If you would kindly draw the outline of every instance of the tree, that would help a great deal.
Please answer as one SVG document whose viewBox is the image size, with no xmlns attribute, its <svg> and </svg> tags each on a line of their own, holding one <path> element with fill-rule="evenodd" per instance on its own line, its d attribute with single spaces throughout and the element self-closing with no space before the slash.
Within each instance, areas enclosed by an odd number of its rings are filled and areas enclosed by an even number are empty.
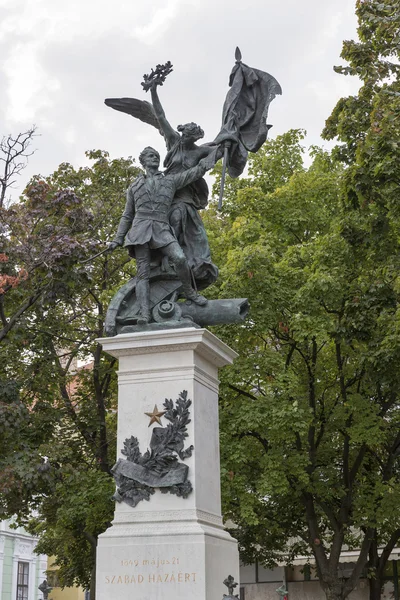
<svg viewBox="0 0 400 600">
<path fill-rule="evenodd" d="M 386 561 L 399 539 L 398 501 L 400 440 L 398 433 L 399 410 L 397 360 L 399 218 L 398 213 L 399 115 L 400 105 L 398 36 L 400 13 L 396 2 L 357 1 L 359 42 L 344 42 L 342 56 L 349 66 L 334 68 L 339 73 L 358 76 L 363 84 L 357 96 L 341 99 L 327 122 L 324 135 L 340 142 L 326 164 L 333 173 L 332 188 L 336 195 L 333 213 L 321 212 L 322 204 L 335 197 L 322 191 L 312 193 L 316 182 L 308 180 L 312 171 L 321 170 L 321 154 L 307 174 L 294 174 L 289 183 L 270 195 L 263 193 L 264 178 L 256 176 L 237 192 L 233 218 L 223 217 L 227 231 L 217 248 L 230 248 L 221 263 L 226 264 L 224 290 L 241 296 L 248 295 L 252 303 L 252 321 L 238 340 L 232 332 L 225 337 L 247 357 L 228 377 L 222 414 L 226 454 L 227 512 L 241 525 L 239 533 L 246 557 L 272 560 L 279 551 L 295 554 L 300 544 L 288 545 L 288 534 L 304 542 L 302 551 L 311 550 L 316 562 L 319 577 L 328 597 L 346 597 L 366 565 L 369 578 L 371 599 L 379 598 Z M 343 544 L 360 549 L 360 557 L 348 581 L 342 581 L 337 567 Z M 311 194 L 317 199 L 312 215 L 304 204 Z M 241 396 L 241 406 L 234 401 L 234 392 Z M 262 457 L 252 460 L 258 447 Z M 314 217 L 324 217 L 316 226 Z M 237 444 L 228 442 L 234 434 Z"/>
<path fill-rule="evenodd" d="M 217 329 L 218 335 L 240 353 L 236 363 L 222 373 L 221 415 L 222 483 L 225 516 L 239 525 L 234 534 L 239 540 L 244 560 L 258 559 L 270 565 L 286 556 L 287 561 L 300 552 L 314 557 L 318 576 L 327 598 L 346 598 L 364 571 L 375 539 L 386 543 L 386 554 L 398 539 L 400 487 L 399 470 L 400 442 L 399 430 L 400 408 L 398 305 L 399 265 L 398 218 L 393 209 L 382 226 L 371 203 L 362 215 L 360 209 L 349 210 L 349 170 L 325 152 L 314 147 L 312 166 L 307 170 L 297 164 L 275 191 L 266 190 L 262 171 L 250 177 L 246 185 L 238 190 L 232 218 L 228 212 L 220 218 L 210 213 L 208 222 L 218 264 L 223 265 L 219 287 L 214 293 L 226 297 L 249 297 L 251 309 L 249 321 L 240 329 L 235 326 Z M 281 137 L 267 144 L 256 161 L 267 166 L 273 145 L 280 147 L 280 160 L 273 159 L 278 180 L 300 139 L 284 145 Z M 360 552 L 349 579 L 344 580 L 339 569 L 341 552 L 345 546 Z"/>
<path fill-rule="evenodd" d="M 398 167 L 400 155 L 400 132 L 399 127 L 400 105 L 400 76 L 398 34 L 400 22 L 400 11 L 397 3 L 387 0 L 380 2 L 371 0 L 357 3 L 359 42 L 344 42 L 342 56 L 348 63 L 348 67 L 335 67 L 338 73 L 359 77 L 363 84 L 357 96 L 340 100 L 327 122 L 324 134 L 327 139 L 337 138 L 341 143 L 335 150 L 338 159 L 348 164 L 343 194 L 345 203 L 352 214 L 346 232 L 351 238 L 358 237 L 358 243 L 369 247 L 381 261 L 387 263 L 387 272 L 396 267 L 393 259 L 397 250 L 398 223 Z M 391 551 L 400 539 L 400 529 L 389 527 L 382 530 L 375 528 L 369 553 L 370 593 L 371 600 L 379 599 L 383 583 L 384 570 Z M 389 477 L 395 465 L 390 465 L 385 477 Z M 394 453 L 393 463 L 398 454 Z"/>
<path fill-rule="evenodd" d="M 79 584 L 91 588 L 91 598 L 95 597 L 94 581 L 97 537 L 108 525 L 112 517 L 114 486 L 110 471 L 115 459 L 116 391 L 115 360 L 103 353 L 96 339 L 102 337 L 106 308 L 111 296 L 132 271 L 132 264 L 123 251 L 104 255 L 84 265 L 81 261 L 97 253 L 113 237 L 124 203 L 124 192 L 138 171 L 130 159 L 111 160 L 106 152 L 94 151 L 87 154 L 93 163 L 91 167 L 75 169 L 70 164 L 62 164 L 57 171 L 47 178 L 35 178 L 27 187 L 27 198 L 16 208 L 29 217 L 31 186 L 46 190 L 52 211 L 34 222 L 36 234 L 31 236 L 30 221 L 26 230 L 16 230 L 13 221 L 13 235 L 9 236 L 8 256 L 22 245 L 26 252 L 25 262 L 20 261 L 31 275 L 25 282 L 32 288 L 37 280 L 42 300 L 32 304 L 23 321 L 18 320 L 7 338 L 8 376 L 18 380 L 24 405 L 29 407 L 29 415 L 38 406 L 53 413 L 50 421 L 33 423 L 30 428 L 37 434 L 35 451 L 43 460 L 46 477 L 36 481 L 34 494 L 28 486 L 30 474 L 20 468 L 20 462 L 10 463 L 12 474 L 19 472 L 18 486 L 12 486 L 2 498 L 6 515 L 18 506 L 18 522 L 40 538 L 38 550 L 55 556 L 55 562 L 60 568 L 58 574 L 63 585 Z M 32 253 L 35 259 L 41 252 L 29 252 L 29 240 L 33 238 L 39 250 L 51 240 L 51 250 L 40 268 L 28 270 L 27 262 Z M 75 237 L 72 258 L 64 252 L 58 255 L 57 248 L 69 243 L 72 227 L 82 229 L 83 239 Z M 75 208 L 68 205 L 69 198 L 78 198 L 85 215 L 79 216 L 74 213 Z M 57 205 L 60 190 L 69 190 Z M 43 208 L 43 198 L 31 208 Z M 76 368 L 79 358 L 89 364 Z M 32 508 L 38 516 L 32 519 Z M 45 288 L 41 287 L 43 282 L 49 282 Z"/>
<path fill-rule="evenodd" d="M 0 145 L 0 162 L 5 166 L 0 180 L 1 207 L 0 212 L 0 412 L 2 416 L 0 452 L 0 516 L 22 511 L 39 484 L 48 489 L 47 467 L 42 456 L 37 450 L 46 436 L 46 428 L 50 427 L 54 414 L 51 406 L 29 396 L 26 390 L 20 392 L 21 384 L 15 365 L 28 361 L 29 353 L 27 346 L 26 329 L 33 317 L 31 310 L 36 304 L 40 304 L 43 311 L 53 301 L 55 293 L 64 294 L 74 283 L 79 284 L 82 278 L 71 269 L 74 263 L 84 252 L 83 241 L 91 243 L 85 231 L 92 216 L 82 206 L 80 199 L 69 190 L 57 190 L 54 194 L 41 178 L 35 178 L 27 188 L 21 202 L 6 206 L 4 201 L 16 176 L 21 173 L 30 154 L 29 148 L 35 129 L 14 136 L 4 137 Z"/>
<path fill-rule="evenodd" d="M 83 206 L 81 200 L 70 190 L 66 189 L 55 192 L 41 179 L 35 178 L 26 189 L 23 201 L 1 210 L 1 244 L 3 251 L 0 256 L 2 271 L 0 278 L 0 317 L 1 321 L 0 345 L 13 329 L 23 330 L 30 310 L 39 300 L 44 305 L 51 303 L 57 295 L 69 293 L 69 286 L 80 283 L 80 278 L 87 276 L 82 272 L 74 272 L 72 268 L 75 262 L 85 255 L 85 248 L 93 244 L 86 233 L 92 216 Z"/>
<path fill-rule="evenodd" d="M 39 451 L 40 445 L 54 427 L 54 412 L 51 404 L 44 402 L 36 395 L 29 392 L 29 387 L 23 387 L 23 381 L 18 366 L 28 364 L 32 355 L 33 345 L 30 341 L 29 331 L 37 320 L 39 311 L 44 314 L 56 297 L 68 297 L 73 287 L 82 285 L 83 280 L 87 278 L 85 274 L 74 270 L 75 261 L 85 254 L 85 242 L 90 241 L 85 230 L 91 218 L 90 212 L 83 208 L 81 200 L 70 190 L 63 190 L 53 193 L 43 180 L 36 178 L 30 183 L 21 202 L 0 210 L 2 228 L 0 234 L 2 251 L 0 258 L 2 268 L 0 279 L 0 408 L 4 416 L 2 428 L 4 442 L 0 450 L 0 515 L 5 516 L 28 509 L 30 498 L 41 480 L 44 489 L 48 491 L 48 481 L 47 468 Z"/>
<path fill-rule="evenodd" d="M 36 135 L 36 127 L 34 126 L 24 132 L 19 133 L 15 136 L 11 134 L 3 137 L 0 142 L 0 165 L 1 169 L 0 180 L 0 209 L 4 207 L 7 199 L 7 195 L 26 166 L 29 158 L 34 152 L 30 148 L 33 140 Z"/>
</svg>

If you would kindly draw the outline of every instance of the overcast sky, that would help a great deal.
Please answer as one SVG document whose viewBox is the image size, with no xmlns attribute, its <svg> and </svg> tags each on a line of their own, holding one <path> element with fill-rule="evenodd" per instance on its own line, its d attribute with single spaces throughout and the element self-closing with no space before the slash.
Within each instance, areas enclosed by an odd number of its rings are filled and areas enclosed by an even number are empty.
<svg viewBox="0 0 400 600">
<path fill-rule="evenodd" d="M 340 56 L 342 41 L 356 37 L 355 0 L 123 0 L 117 3 L 106 0 L 0 0 L 0 87 L 1 91 L 0 134 L 17 133 L 35 123 L 41 136 L 35 140 L 36 151 L 24 173 L 21 187 L 34 173 L 49 174 L 62 162 L 68 161 L 76 166 L 86 164 L 84 152 L 89 149 L 106 149 L 113 157 L 137 155 L 145 145 L 153 145 L 164 155 L 163 139 L 150 126 L 104 106 L 104 98 L 128 96 L 150 100 L 141 87 L 142 76 L 158 63 L 173 62 L 174 71 L 159 92 L 168 118 L 173 126 L 194 120 L 205 129 L 205 141 L 210 141 L 219 131 L 222 106 L 228 87 L 228 76 L 234 64 L 235 46 L 240 46 L 245 64 L 270 72 L 280 83 L 284 93 L 270 105 L 269 122 L 274 125 L 269 135 L 274 137 L 290 128 L 305 128 L 308 132 L 307 144 L 320 144 L 320 131 L 338 98 L 357 91 L 357 82 L 333 72 L 333 65 L 342 63 Z"/>
</svg>

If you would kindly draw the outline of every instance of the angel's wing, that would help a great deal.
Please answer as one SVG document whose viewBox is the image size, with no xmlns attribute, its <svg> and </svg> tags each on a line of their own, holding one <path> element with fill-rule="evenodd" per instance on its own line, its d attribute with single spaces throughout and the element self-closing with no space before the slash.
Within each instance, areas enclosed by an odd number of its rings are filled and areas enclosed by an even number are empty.
<svg viewBox="0 0 400 600">
<path fill-rule="evenodd" d="M 161 128 L 152 104 L 148 102 L 133 98 L 109 98 L 104 101 L 106 105 L 116 110 L 127 113 L 136 118 L 155 127 L 162 134 Z"/>
</svg>

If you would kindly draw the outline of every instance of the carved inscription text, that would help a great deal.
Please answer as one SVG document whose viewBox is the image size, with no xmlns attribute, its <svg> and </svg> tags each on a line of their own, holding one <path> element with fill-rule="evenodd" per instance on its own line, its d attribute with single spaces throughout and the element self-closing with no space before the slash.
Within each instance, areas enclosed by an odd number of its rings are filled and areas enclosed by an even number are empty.
<svg viewBox="0 0 400 600">
<path fill-rule="evenodd" d="M 172 572 L 170 573 L 165 573 L 161 574 L 157 573 L 150 573 L 145 575 L 141 574 L 137 574 L 133 575 L 129 574 L 121 575 L 113 575 L 105 576 L 105 584 L 115 584 L 113 585 L 123 584 L 127 585 L 132 584 L 140 584 L 145 582 L 150 584 L 175 583 L 183 584 L 188 583 L 196 583 L 196 577 L 197 573 Z"/>
</svg>

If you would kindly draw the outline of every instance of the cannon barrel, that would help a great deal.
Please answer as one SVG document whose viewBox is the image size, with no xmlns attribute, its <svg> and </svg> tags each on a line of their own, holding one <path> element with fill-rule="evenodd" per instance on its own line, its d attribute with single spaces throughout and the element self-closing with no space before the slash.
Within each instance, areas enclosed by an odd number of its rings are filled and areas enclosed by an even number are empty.
<svg viewBox="0 0 400 600">
<path fill-rule="evenodd" d="M 205 306 L 200 306 L 191 301 L 179 302 L 178 304 L 182 311 L 182 318 L 189 317 L 196 323 L 201 326 L 214 325 L 220 325 L 234 323 L 238 323 L 244 321 L 249 311 L 249 305 L 247 297 L 239 299 L 229 299 L 209 300 Z"/>
</svg>

